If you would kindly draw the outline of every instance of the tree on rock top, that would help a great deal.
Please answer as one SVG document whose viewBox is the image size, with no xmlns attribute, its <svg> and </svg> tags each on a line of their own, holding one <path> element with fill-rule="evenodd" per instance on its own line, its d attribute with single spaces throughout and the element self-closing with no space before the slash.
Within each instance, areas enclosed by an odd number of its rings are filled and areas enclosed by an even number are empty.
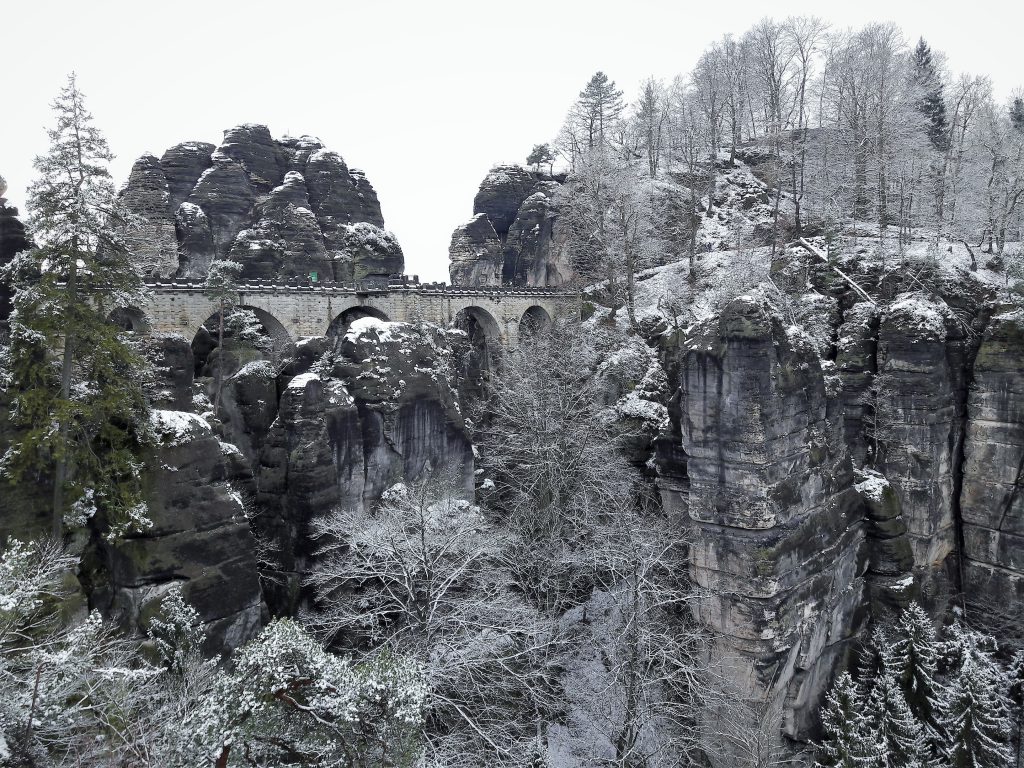
<svg viewBox="0 0 1024 768">
<path fill-rule="evenodd" d="M 148 526 L 139 480 L 148 422 L 147 407 L 140 384 L 143 362 L 109 318 L 114 311 L 143 305 L 142 277 L 130 259 L 136 222 L 119 202 L 107 167 L 113 156 L 101 132 L 95 127 L 73 73 L 53 104 L 56 126 L 49 130 L 50 149 L 33 163 L 40 175 L 28 190 L 29 223 L 37 248 L 19 255 L 2 271 L 14 290 L 10 343 L 4 353 L 2 385 L 12 393 L 12 425 L 19 431 L 0 463 L 7 480 L 52 484 L 52 532 L 61 537 L 66 522 L 80 525 L 99 512 L 113 534 Z"/>
</svg>

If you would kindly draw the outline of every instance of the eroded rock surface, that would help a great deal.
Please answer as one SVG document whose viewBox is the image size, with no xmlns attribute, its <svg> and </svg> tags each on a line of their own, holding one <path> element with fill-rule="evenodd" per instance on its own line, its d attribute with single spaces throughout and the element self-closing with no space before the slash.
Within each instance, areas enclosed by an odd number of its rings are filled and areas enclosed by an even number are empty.
<svg viewBox="0 0 1024 768">
<path fill-rule="evenodd" d="M 274 139 L 265 125 L 246 124 L 227 129 L 220 146 L 199 142 L 185 142 L 168 149 L 160 159 L 148 154 L 138 160 L 123 191 L 125 203 L 147 221 L 141 263 L 146 274 L 203 278 L 212 260 L 226 258 L 243 263 L 242 279 L 310 278 L 314 272 L 316 281 L 349 281 L 404 272 L 404 255 L 393 235 L 386 233 L 377 195 L 361 170 L 350 169 L 338 153 L 325 149 L 319 140 L 308 136 Z"/>
<path fill-rule="evenodd" d="M 473 205 L 474 218 L 454 231 L 449 252 L 451 281 L 456 285 L 509 285 L 539 287 L 554 287 L 568 282 L 572 277 L 565 246 L 565 237 L 558 220 L 555 199 L 560 183 L 551 177 L 530 171 L 518 165 L 500 165 L 491 169 L 481 184 Z"/>
<path fill-rule="evenodd" d="M 973 381 L 970 389 L 962 493 L 960 502 L 963 525 L 963 577 L 969 598 L 992 619 L 1013 618 L 1019 621 L 1024 592 L 1024 310 L 1001 313 L 993 318 L 985 334 L 973 367 Z"/>
<path fill-rule="evenodd" d="M 841 411 L 827 392 L 820 360 L 809 337 L 784 323 L 763 296 L 741 296 L 683 338 L 677 356 L 679 402 L 675 410 L 681 446 L 660 448 L 661 468 L 676 468 L 664 490 L 670 511 L 684 514 L 692 534 L 691 567 L 695 581 L 705 592 L 695 612 L 715 631 L 718 655 L 727 660 L 741 696 L 784 701 L 784 731 L 793 737 L 805 737 L 812 728 L 835 662 L 847 652 L 848 640 L 857 633 L 864 580 L 861 548 L 864 537 L 860 499 L 852 487 L 852 468 L 842 440 Z"/>
</svg>

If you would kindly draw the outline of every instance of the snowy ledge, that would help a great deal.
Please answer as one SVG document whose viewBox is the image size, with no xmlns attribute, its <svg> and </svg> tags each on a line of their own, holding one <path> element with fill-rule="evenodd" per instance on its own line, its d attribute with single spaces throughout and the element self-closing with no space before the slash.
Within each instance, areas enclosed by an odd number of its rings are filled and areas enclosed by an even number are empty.
<svg viewBox="0 0 1024 768">
<path fill-rule="evenodd" d="M 151 413 L 151 424 L 159 439 L 161 445 L 165 447 L 179 446 L 193 441 L 197 439 L 212 436 L 212 430 L 207 422 L 197 414 L 171 410 L 154 409 Z"/>
</svg>

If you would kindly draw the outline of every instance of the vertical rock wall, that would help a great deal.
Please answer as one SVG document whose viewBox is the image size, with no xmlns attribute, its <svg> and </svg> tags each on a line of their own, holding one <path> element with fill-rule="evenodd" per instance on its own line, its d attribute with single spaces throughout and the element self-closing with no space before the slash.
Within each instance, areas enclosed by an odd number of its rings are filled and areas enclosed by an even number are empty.
<svg viewBox="0 0 1024 768">
<path fill-rule="evenodd" d="M 963 575 L 968 598 L 983 615 L 997 623 L 1009 619 L 1020 624 L 1024 618 L 1024 311 L 1016 310 L 995 316 L 985 333 L 973 367 L 973 381 L 970 388 L 961 503 L 963 527 Z"/>
<path fill-rule="evenodd" d="M 725 660 L 741 696 L 773 699 L 783 703 L 785 733 L 804 738 L 812 727 L 835 661 L 846 651 L 846 641 L 857 631 L 863 582 L 860 550 L 864 535 L 859 498 L 852 488 L 852 468 L 842 440 L 841 411 L 826 393 L 826 382 L 811 340 L 795 329 L 787 329 L 762 296 L 741 296 L 687 337 L 679 351 L 679 420 L 687 483 L 687 513 L 692 534 L 692 570 L 695 581 L 705 592 L 698 606 L 699 617 L 714 630 L 718 655 Z"/>
</svg>

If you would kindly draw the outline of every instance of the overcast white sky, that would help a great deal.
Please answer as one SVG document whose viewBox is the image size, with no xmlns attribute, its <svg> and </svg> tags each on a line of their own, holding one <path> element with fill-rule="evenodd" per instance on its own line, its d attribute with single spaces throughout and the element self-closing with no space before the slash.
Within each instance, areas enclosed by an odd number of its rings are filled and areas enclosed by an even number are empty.
<svg viewBox="0 0 1024 768">
<path fill-rule="evenodd" d="M 9 200 L 22 208 L 33 157 L 47 149 L 44 128 L 52 123 L 48 106 L 70 70 L 75 70 L 92 112 L 118 157 L 112 170 L 121 184 L 135 157 L 148 150 L 157 154 L 185 139 L 219 142 L 223 129 L 242 122 L 266 123 L 273 134 L 314 134 L 367 175 L 379 194 L 387 227 L 395 232 L 406 253 L 407 271 L 428 279 L 447 279 L 447 250 L 452 229 L 470 217 L 473 196 L 488 167 L 499 162 L 522 162 L 532 145 L 553 138 L 571 102 L 595 70 L 605 70 L 631 97 L 648 74 L 667 79 L 690 69 L 705 45 L 725 32 L 740 33 L 763 15 L 818 14 L 839 27 L 893 20 L 913 39 L 922 34 L 934 48 L 947 52 L 951 69 L 990 75 L 1001 97 L 1024 81 L 1020 44 L 1024 14 L 1018 0 L 959 3 L 861 0 L 841 4 L 793 0 L 771 2 L 674 0 L 457 2 L 402 0 L 304 0 L 297 2 L 242 0 L 3 0 L 0 18 L 0 172 L 10 183 Z"/>
</svg>

